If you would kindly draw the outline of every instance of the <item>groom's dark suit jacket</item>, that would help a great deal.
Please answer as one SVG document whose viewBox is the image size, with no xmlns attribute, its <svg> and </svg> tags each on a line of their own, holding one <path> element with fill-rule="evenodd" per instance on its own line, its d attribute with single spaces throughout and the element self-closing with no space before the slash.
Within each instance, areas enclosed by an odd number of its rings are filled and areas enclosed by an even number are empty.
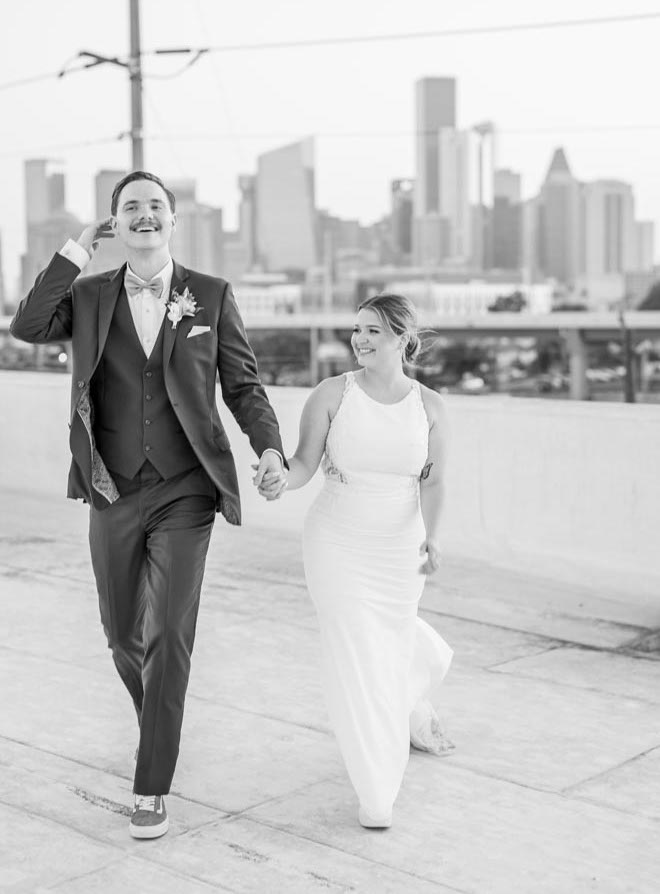
<svg viewBox="0 0 660 894">
<path fill-rule="evenodd" d="M 228 440 L 216 407 L 216 376 L 218 372 L 223 398 L 259 457 L 267 447 L 283 452 L 277 421 L 258 376 L 254 355 L 249 345 L 230 285 L 224 280 L 192 271 L 175 262 L 171 288 L 180 294 L 187 288 L 196 302 L 196 315 L 182 317 L 175 330 L 166 316 L 163 323 L 162 342 L 163 379 L 170 405 L 198 460 L 216 486 L 217 508 L 231 524 L 240 524 L 241 517 L 237 475 Z M 96 447 L 93 431 L 94 415 L 92 381 L 102 356 L 123 283 L 125 268 L 78 279 L 79 267 L 57 253 L 20 305 L 11 324 L 11 332 L 16 338 L 36 344 L 72 339 L 73 370 L 70 421 L 70 444 L 73 457 L 69 474 L 68 497 L 83 499 L 101 510 L 118 498 L 118 491 Z M 193 326 L 209 327 L 209 331 L 187 338 Z"/>
</svg>

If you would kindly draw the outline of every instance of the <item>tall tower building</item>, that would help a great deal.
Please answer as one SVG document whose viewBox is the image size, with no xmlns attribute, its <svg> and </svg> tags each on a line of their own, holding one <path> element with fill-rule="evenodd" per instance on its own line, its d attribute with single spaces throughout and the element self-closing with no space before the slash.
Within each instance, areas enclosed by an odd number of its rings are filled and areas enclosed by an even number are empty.
<svg viewBox="0 0 660 894">
<path fill-rule="evenodd" d="M 438 183 L 439 188 L 438 207 L 440 217 L 446 224 L 443 254 L 453 264 L 469 264 L 472 252 L 472 218 L 470 204 L 469 174 L 470 162 L 470 135 L 468 131 L 459 131 L 453 128 L 441 128 L 439 132 Z"/>
<path fill-rule="evenodd" d="M 632 188 L 629 184 L 613 180 L 599 180 L 583 184 L 584 234 L 584 269 L 587 276 L 610 274 L 620 274 L 633 270 L 635 266 L 635 236 L 634 201 Z"/>
<path fill-rule="evenodd" d="M 580 220 L 580 185 L 571 172 L 563 148 L 557 148 L 554 153 L 539 198 L 539 258 L 541 269 L 546 276 L 555 278 L 564 285 L 572 285 L 582 270 L 581 264 L 583 235 Z"/>
<path fill-rule="evenodd" d="M 413 204 L 414 182 L 408 179 L 398 179 L 391 182 L 391 206 L 390 219 L 392 252 L 395 263 L 400 264 L 410 264 L 412 250 Z"/>
<path fill-rule="evenodd" d="M 635 239 L 634 270 L 639 271 L 652 271 L 654 267 L 655 251 L 655 225 L 653 221 L 635 221 Z"/>
<path fill-rule="evenodd" d="M 21 260 L 21 290 L 25 292 L 30 288 L 37 274 L 46 267 L 55 252 L 61 248 L 69 237 L 78 235 L 82 229 L 81 222 L 65 210 L 65 176 L 60 164 L 51 160 L 39 159 L 26 160 L 24 167 L 26 207 L 26 237 L 27 249 Z"/>
<path fill-rule="evenodd" d="M 414 263 L 424 265 L 440 264 L 446 253 L 446 221 L 442 220 L 440 192 L 441 188 L 440 131 L 444 128 L 454 129 L 456 125 L 456 83 L 454 78 L 433 77 L 418 80 L 415 85 L 415 177 L 414 200 L 413 251 Z"/>
<path fill-rule="evenodd" d="M 176 211 L 178 211 L 195 204 L 197 200 L 196 195 L 197 184 L 194 178 L 187 177 L 171 180 L 169 180 L 166 184 L 169 189 L 174 193 L 176 201 Z"/>
<path fill-rule="evenodd" d="M 241 194 L 239 209 L 239 238 L 245 248 L 247 268 L 251 269 L 257 263 L 258 255 L 257 237 L 256 228 L 257 223 L 256 206 L 256 177 L 252 175 L 239 175 L 238 184 Z"/>
<path fill-rule="evenodd" d="M 95 202 L 95 219 L 99 220 L 109 217 L 111 213 L 111 198 L 115 185 L 126 175 L 127 171 L 116 169 L 103 169 L 96 173 L 94 186 Z M 127 260 L 122 246 L 116 239 L 105 239 L 99 241 L 99 245 L 90 263 L 85 269 L 85 274 L 90 274 L 118 268 Z"/>
<path fill-rule="evenodd" d="M 109 216 L 111 212 L 111 197 L 115 186 L 128 172 L 124 170 L 116 169 L 104 169 L 97 172 L 95 179 L 95 211 L 96 219 L 102 219 Z"/>
<path fill-rule="evenodd" d="M 522 230 L 521 179 L 519 174 L 507 169 L 499 169 L 494 172 L 494 186 L 492 236 L 492 259 L 493 267 L 500 269 L 514 270 L 521 267 L 522 259 Z"/>
<path fill-rule="evenodd" d="M 37 224 L 65 210 L 65 178 L 61 163 L 46 159 L 29 159 L 24 162 L 24 176 L 26 211 L 26 219 L 28 230 L 32 224 Z"/>
<path fill-rule="evenodd" d="M 523 281 L 532 282 L 542 278 L 543 274 L 540 265 L 539 251 L 540 245 L 540 196 L 535 196 L 521 203 L 521 260 Z"/>
<path fill-rule="evenodd" d="M 426 214 L 440 211 L 439 159 L 440 155 L 440 129 L 445 128 L 456 128 L 456 83 L 454 78 L 435 77 L 421 79 L 415 84 L 416 107 L 416 166 L 415 189 L 415 216 L 420 217 Z"/>
<path fill-rule="evenodd" d="M 266 271 L 281 271 L 289 269 L 306 270 L 318 264 L 319 256 L 315 201 L 314 142 L 309 138 L 271 151 L 259 156 L 257 166 L 256 198 L 257 214 L 257 242 L 260 262 Z"/>
<path fill-rule="evenodd" d="M 45 269 L 56 252 L 60 250 L 69 238 L 76 238 L 84 228 L 82 222 L 72 214 L 62 211 L 41 222 L 30 225 L 26 252 L 21 258 L 21 289 L 24 294 L 30 289 L 38 273 Z"/>
<path fill-rule="evenodd" d="M 184 178 L 179 180 L 172 180 L 166 184 L 175 195 L 177 224 L 170 243 L 172 256 L 183 265 L 213 276 L 224 276 L 224 239 L 222 210 L 197 202 L 196 181 L 192 178 Z"/>
<path fill-rule="evenodd" d="M 473 262 L 475 267 L 482 270 L 491 269 L 492 263 L 493 191 L 494 187 L 495 152 L 495 125 L 489 121 L 484 121 L 472 126 L 472 133 L 477 141 L 476 150 L 476 200 L 473 210 Z"/>
</svg>

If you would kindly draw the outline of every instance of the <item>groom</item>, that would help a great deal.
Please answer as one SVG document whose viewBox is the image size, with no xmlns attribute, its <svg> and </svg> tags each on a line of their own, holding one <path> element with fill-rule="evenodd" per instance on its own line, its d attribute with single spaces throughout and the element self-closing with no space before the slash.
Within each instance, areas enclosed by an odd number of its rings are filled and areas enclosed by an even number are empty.
<svg viewBox="0 0 660 894">
<path fill-rule="evenodd" d="M 226 281 L 189 270 L 172 260 L 168 244 L 176 223 L 174 196 L 154 174 L 135 170 L 115 184 L 109 220 L 87 226 L 75 243 L 71 240 L 56 254 L 20 305 L 10 327 L 13 336 L 33 344 L 72 339 L 73 371 L 70 423 L 71 463 L 67 496 L 90 504 L 89 540 L 103 627 L 118 671 L 133 700 L 140 725 L 134 782 L 135 803 L 128 831 L 134 838 L 156 838 L 168 831 L 168 819 L 163 796 L 169 792 L 177 758 L 205 560 L 216 512 L 221 512 L 229 523 L 240 525 L 240 505 L 236 469 L 214 398 L 218 373 L 223 398 L 260 459 L 254 481 L 276 498 L 284 485 L 283 450 L 276 418 L 264 391 L 230 286 Z M 128 263 L 118 270 L 78 279 L 101 239 L 115 237 L 124 245 Z"/>
</svg>

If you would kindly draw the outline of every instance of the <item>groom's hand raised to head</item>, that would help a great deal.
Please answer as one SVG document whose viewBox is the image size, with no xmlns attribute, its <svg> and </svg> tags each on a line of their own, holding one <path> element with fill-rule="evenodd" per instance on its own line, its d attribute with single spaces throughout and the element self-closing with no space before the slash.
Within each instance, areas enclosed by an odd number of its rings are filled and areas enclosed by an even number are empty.
<svg viewBox="0 0 660 894">
<path fill-rule="evenodd" d="M 90 223 L 82 232 L 76 241 L 83 248 L 92 256 L 96 250 L 101 239 L 111 239 L 115 237 L 115 233 L 112 227 L 112 217 Z"/>
</svg>

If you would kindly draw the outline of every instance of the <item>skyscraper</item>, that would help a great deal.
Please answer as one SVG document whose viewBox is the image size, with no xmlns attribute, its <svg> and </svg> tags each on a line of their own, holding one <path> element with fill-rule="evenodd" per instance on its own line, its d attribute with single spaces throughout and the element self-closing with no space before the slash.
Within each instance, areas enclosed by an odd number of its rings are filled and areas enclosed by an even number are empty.
<svg viewBox="0 0 660 894">
<path fill-rule="evenodd" d="M 315 202 L 314 144 L 312 137 L 262 154 L 258 157 L 256 194 L 257 216 L 257 242 L 260 262 L 267 271 L 281 271 L 291 269 L 306 270 L 319 262 L 319 254 Z"/>
<path fill-rule="evenodd" d="M 519 174 L 507 169 L 498 169 L 494 173 L 493 223 L 492 228 L 492 260 L 494 268 L 513 270 L 521 266 L 522 237 L 521 228 L 522 219 L 521 196 L 521 179 Z"/>
<path fill-rule="evenodd" d="M 652 271 L 654 267 L 655 251 L 655 225 L 653 221 L 635 221 L 635 236 L 634 271 Z"/>
<path fill-rule="evenodd" d="M 473 126 L 471 130 L 477 140 L 476 163 L 476 202 L 473 209 L 473 263 L 476 268 L 487 271 L 492 265 L 492 242 L 495 141 L 495 125 L 489 121 L 483 121 Z"/>
<path fill-rule="evenodd" d="M 558 147 L 555 151 L 539 196 L 539 217 L 538 226 L 540 267 L 546 276 L 555 278 L 560 282 L 567 285 L 574 284 L 576 277 L 582 272 L 580 263 L 582 239 L 582 228 L 580 224 L 580 185 L 571 172 L 563 149 Z"/>
<path fill-rule="evenodd" d="M 26 209 L 26 219 L 28 230 L 32 224 L 38 224 L 54 215 L 64 212 L 65 202 L 65 182 L 64 173 L 60 162 L 47 159 L 27 159 L 24 164 L 24 178 Z"/>
<path fill-rule="evenodd" d="M 440 155 L 440 129 L 445 128 L 456 128 L 456 83 L 454 78 L 434 77 L 418 80 L 415 85 L 416 107 L 416 136 L 415 216 L 419 218 L 426 214 L 440 211 L 439 159 Z"/>
<path fill-rule="evenodd" d="M 584 272 L 589 276 L 598 276 L 610 274 L 622 274 L 635 268 L 635 238 L 634 201 L 632 187 L 624 182 L 612 180 L 599 180 L 583 184 L 584 234 Z"/>
<path fill-rule="evenodd" d="M 182 264 L 212 276 L 225 276 L 223 219 L 222 210 L 202 203 L 182 206 L 181 211 L 177 211 L 177 225 L 171 240 L 171 249 L 173 257 Z"/>
<path fill-rule="evenodd" d="M 54 254 L 61 249 L 69 238 L 77 238 L 83 228 L 83 223 L 76 217 L 64 210 L 38 223 L 30 225 L 27 244 L 27 251 L 21 258 L 21 289 L 24 294 L 30 289 L 38 273 L 45 269 L 50 262 Z"/>
<path fill-rule="evenodd" d="M 197 201 L 196 182 L 192 177 L 169 181 L 168 186 L 175 195 L 177 223 L 170 244 L 173 257 L 185 266 L 193 268 L 209 275 L 224 276 L 224 242 L 222 210 Z"/>
<path fill-rule="evenodd" d="M 439 190 L 438 205 L 440 216 L 446 223 L 446 233 L 443 247 L 443 257 L 453 264 L 466 265 L 470 263 L 472 252 L 472 218 L 470 204 L 469 176 L 470 160 L 470 135 L 468 131 L 459 131 L 453 128 L 441 128 L 439 132 L 438 183 Z"/>
<path fill-rule="evenodd" d="M 412 250 L 413 206 L 414 185 L 413 181 L 406 179 L 399 179 L 391 181 L 391 206 L 390 219 L 392 252 L 395 263 L 400 264 L 410 263 Z"/>
<path fill-rule="evenodd" d="M 38 273 L 46 267 L 55 252 L 61 248 L 69 237 L 79 235 L 82 228 L 81 222 L 65 210 L 65 176 L 60 163 L 44 159 L 30 159 L 25 162 L 24 167 L 26 207 L 26 252 L 21 259 L 21 289 L 24 293 L 29 289 Z"/>
<path fill-rule="evenodd" d="M 523 281 L 532 282 L 543 278 L 543 273 L 540 267 L 539 251 L 540 247 L 540 196 L 535 196 L 524 201 L 521 205 L 521 263 Z"/>
<path fill-rule="evenodd" d="M 111 201 L 112 193 L 116 184 L 128 173 L 126 170 L 114 169 L 103 169 L 98 171 L 95 177 L 95 215 L 97 220 L 105 218 L 109 216 L 111 212 Z"/>
<path fill-rule="evenodd" d="M 94 186 L 95 194 L 95 220 L 101 220 L 110 216 L 111 212 L 111 197 L 116 183 L 126 175 L 127 171 L 116 169 L 103 169 L 96 173 Z M 99 246 L 85 270 L 86 274 L 91 274 L 118 268 L 125 262 L 125 254 L 121 243 L 114 239 L 104 239 L 99 241 Z"/>
<path fill-rule="evenodd" d="M 456 128 L 456 83 L 454 78 L 432 77 L 418 80 L 415 85 L 415 177 L 414 200 L 413 253 L 415 264 L 439 264 L 445 256 L 446 247 L 443 243 L 446 226 L 441 216 L 440 183 L 440 131 L 444 128 Z"/>
<path fill-rule="evenodd" d="M 256 177 L 252 175 L 240 175 L 238 181 L 241 197 L 239 208 L 239 237 L 244 246 L 247 268 L 252 268 L 257 262 L 258 255 L 256 225 Z"/>
</svg>

